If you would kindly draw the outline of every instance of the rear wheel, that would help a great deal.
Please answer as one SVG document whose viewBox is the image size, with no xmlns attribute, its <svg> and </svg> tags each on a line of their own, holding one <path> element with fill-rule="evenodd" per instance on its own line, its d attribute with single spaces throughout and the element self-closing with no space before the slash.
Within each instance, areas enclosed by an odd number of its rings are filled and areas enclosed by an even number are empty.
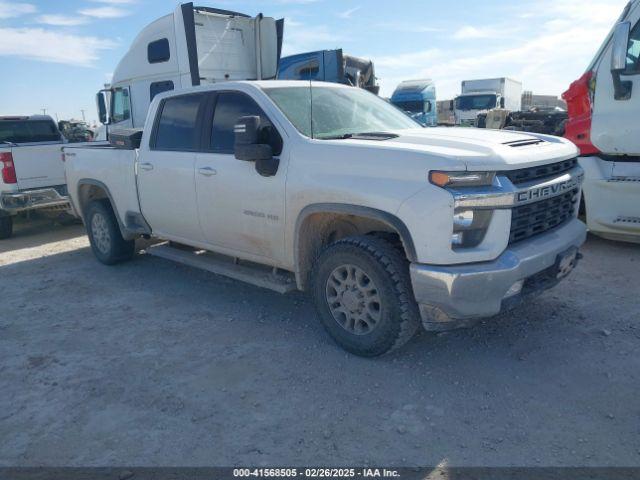
<svg viewBox="0 0 640 480">
<path fill-rule="evenodd" d="M 338 344 L 351 353 L 369 357 L 381 355 L 402 346 L 413 336 L 419 326 L 417 306 L 413 297 L 408 270 L 408 262 L 395 247 L 385 240 L 370 236 L 359 236 L 345 238 L 327 247 L 317 260 L 311 279 L 313 299 L 323 326 Z"/>
<path fill-rule="evenodd" d="M 88 234 L 93 252 L 100 262 L 109 265 L 132 259 L 135 252 L 135 240 L 125 240 L 122 236 L 116 217 L 110 205 L 104 201 L 92 201 L 87 208 L 86 225 Z"/>
<path fill-rule="evenodd" d="M 13 220 L 11 216 L 2 216 L 0 219 L 0 239 L 6 239 L 11 237 L 12 235 L 13 224 Z"/>
</svg>

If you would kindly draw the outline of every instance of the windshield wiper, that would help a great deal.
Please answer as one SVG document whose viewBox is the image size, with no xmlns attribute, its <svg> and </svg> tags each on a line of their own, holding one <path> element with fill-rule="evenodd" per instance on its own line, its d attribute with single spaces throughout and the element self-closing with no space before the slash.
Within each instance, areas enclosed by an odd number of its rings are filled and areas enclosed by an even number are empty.
<svg viewBox="0 0 640 480">
<path fill-rule="evenodd" d="M 18 145 L 15 143 L 11 141 L 6 141 L 6 140 L 4 141 L 0 141 L 0 143 L 9 145 L 9 146 L 13 147 L 17 147 Z"/>
<path fill-rule="evenodd" d="M 323 140 L 348 139 L 356 139 L 379 140 L 385 140 L 398 137 L 398 135 L 393 133 L 385 132 L 374 131 L 370 132 L 349 133 L 333 136 L 323 137 L 319 138 Z"/>
</svg>

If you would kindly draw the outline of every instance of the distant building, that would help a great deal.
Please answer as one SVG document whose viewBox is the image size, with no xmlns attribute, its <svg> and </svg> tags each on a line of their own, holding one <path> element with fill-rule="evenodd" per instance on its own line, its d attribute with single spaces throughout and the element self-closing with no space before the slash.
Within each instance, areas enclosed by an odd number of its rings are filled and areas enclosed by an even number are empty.
<svg viewBox="0 0 640 480">
<path fill-rule="evenodd" d="M 565 101 L 558 97 L 551 95 L 541 95 L 533 94 L 532 91 L 524 91 L 522 94 L 522 110 L 525 111 L 535 107 L 541 107 L 552 108 L 559 107 L 566 110 L 567 107 Z"/>
</svg>

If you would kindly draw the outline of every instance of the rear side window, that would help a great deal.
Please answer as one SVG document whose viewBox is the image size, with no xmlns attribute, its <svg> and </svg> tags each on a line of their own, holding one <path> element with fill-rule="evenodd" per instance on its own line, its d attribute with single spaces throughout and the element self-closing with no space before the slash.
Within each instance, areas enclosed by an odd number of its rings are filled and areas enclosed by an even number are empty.
<svg viewBox="0 0 640 480">
<path fill-rule="evenodd" d="M 218 153 L 234 153 L 234 146 L 235 140 L 234 131 L 234 127 L 240 117 L 245 116 L 260 116 L 263 137 L 261 143 L 266 143 L 271 145 L 273 149 L 274 155 L 279 155 L 282 150 L 282 140 L 277 131 L 261 108 L 257 104 L 254 100 L 247 95 L 237 92 L 225 92 L 218 95 L 214 113 L 213 123 L 210 144 L 211 150 Z"/>
<path fill-rule="evenodd" d="M 170 59 L 170 49 L 168 39 L 164 38 L 150 43 L 148 45 L 148 60 L 150 64 L 166 62 Z"/>
<path fill-rule="evenodd" d="M 169 81 L 154 82 L 150 84 L 150 101 L 152 101 L 156 95 L 166 91 L 170 91 L 174 90 L 174 85 L 173 81 L 169 80 Z"/>
<path fill-rule="evenodd" d="M 55 125 L 52 121 L 42 120 L 11 120 L 9 121 L 0 121 L 0 142 L 5 141 L 16 143 L 49 142 L 61 141 L 61 136 Z"/>
<path fill-rule="evenodd" d="M 204 98 L 202 94 L 194 94 L 168 98 L 163 103 L 161 112 L 156 129 L 154 149 L 159 150 L 184 151 L 193 151 L 198 149 L 200 132 L 197 128 L 199 111 Z"/>
</svg>

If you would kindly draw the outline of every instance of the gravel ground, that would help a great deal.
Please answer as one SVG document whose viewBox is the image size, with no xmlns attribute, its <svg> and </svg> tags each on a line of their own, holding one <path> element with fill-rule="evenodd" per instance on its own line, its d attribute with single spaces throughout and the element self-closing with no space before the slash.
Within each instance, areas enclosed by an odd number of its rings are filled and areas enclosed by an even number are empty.
<svg viewBox="0 0 640 480">
<path fill-rule="evenodd" d="M 549 466 L 640 466 L 640 247 L 590 238 L 583 250 L 585 258 L 566 281 L 527 305 L 469 329 L 434 335 L 424 333 L 391 356 L 370 360 L 351 356 L 333 344 L 321 327 L 307 298 L 301 294 L 284 296 L 142 254 L 128 264 L 105 268 L 94 259 L 80 225 L 56 225 L 43 221 L 17 225 L 15 237 L 0 244 L 0 465 L 148 466 L 265 465 L 400 465 Z"/>
</svg>

